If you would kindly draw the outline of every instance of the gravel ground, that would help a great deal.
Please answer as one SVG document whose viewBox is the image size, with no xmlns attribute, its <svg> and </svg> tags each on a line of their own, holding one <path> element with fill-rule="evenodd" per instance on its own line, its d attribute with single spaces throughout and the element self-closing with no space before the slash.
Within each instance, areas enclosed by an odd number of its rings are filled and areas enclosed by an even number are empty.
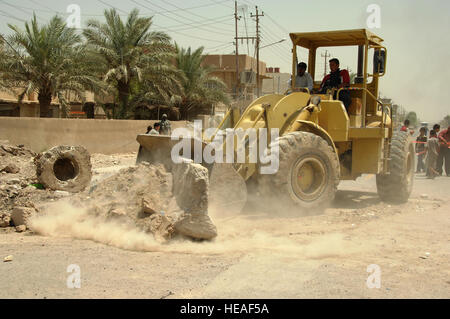
<svg viewBox="0 0 450 319">
<path fill-rule="evenodd" d="M 376 193 L 374 176 L 366 175 L 354 182 L 342 182 L 333 206 L 320 215 L 301 216 L 272 207 L 268 209 L 258 209 L 250 202 L 241 214 L 224 216 L 212 209 L 211 214 L 220 235 L 212 242 L 176 242 L 160 246 L 151 245 L 147 251 L 125 250 L 104 243 L 70 238 L 43 237 L 30 232 L 16 233 L 14 228 L 0 228 L 0 258 L 13 255 L 11 262 L 0 262 L 0 298 L 450 298 L 450 239 L 449 196 L 450 178 L 440 176 L 434 180 L 425 179 L 423 175 L 416 175 L 414 190 L 408 204 L 390 205 L 380 202 Z M 134 164 L 136 153 L 109 155 L 92 155 L 95 182 L 109 176 L 120 169 Z M 81 288 L 67 288 L 68 265 L 77 264 L 80 270 Z M 366 267 L 376 264 L 380 272 L 380 288 L 367 288 L 367 280 L 370 274 Z"/>
</svg>

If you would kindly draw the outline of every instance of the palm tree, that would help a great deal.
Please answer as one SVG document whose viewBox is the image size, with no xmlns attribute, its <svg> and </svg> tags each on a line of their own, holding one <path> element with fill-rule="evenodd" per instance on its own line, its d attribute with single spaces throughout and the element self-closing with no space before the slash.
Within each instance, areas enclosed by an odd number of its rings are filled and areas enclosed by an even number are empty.
<svg viewBox="0 0 450 319">
<path fill-rule="evenodd" d="M 168 113 L 171 119 L 180 119 L 179 111 L 176 105 L 181 101 L 184 90 L 183 86 L 184 78 L 184 74 L 172 65 L 161 65 L 149 67 L 143 76 L 141 82 L 138 83 L 136 91 L 132 96 L 130 103 L 135 118 L 143 119 L 160 118 L 161 113 Z M 165 112 L 159 112 L 158 109 L 163 109 Z M 142 110 L 144 107 L 146 111 L 142 114 Z"/>
<path fill-rule="evenodd" d="M 192 112 L 197 113 L 202 111 L 206 112 L 217 103 L 221 102 L 226 104 L 229 103 L 229 98 L 226 93 L 227 87 L 225 83 L 218 78 L 211 75 L 214 67 L 201 65 L 206 57 L 203 54 L 204 47 L 201 47 L 192 52 L 190 46 L 188 49 L 180 48 L 176 45 L 177 54 L 176 59 L 176 63 L 178 68 L 183 71 L 185 78 L 183 82 L 184 90 L 184 95 L 182 101 L 179 105 L 183 116 L 187 119 Z"/>
<path fill-rule="evenodd" d="M 139 12 L 136 8 L 129 14 L 125 23 L 114 9 L 104 11 L 106 23 L 102 23 L 96 20 L 89 20 L 83 34 L 87 39 L 89 47 L 102 61 L 104 80 L 115 89 L 119 102 L 119 108 L 114 114 L 114 118 L 126 118 L 131 116 L 133 111 L 133 105 L 129 102 L 136 101 L 135 94 L 142 95 L 139 89 L 143 86 L 137 83 L 146 80 L 144 87 L 152 81 L 152 74 L 160 73 L 159 80 L 166 76 L 170 77 L 167 82 L 176 82 L 175 70 L 170 65 L 170 59 L 174 53 L 174 49 L 170 42 L 170 38 L 165 32 L 150 31 L 152 24 L 152 17 L 139 17 Z M 164 82 L 154 83 L 155 90 L 161 89 L 163 92 Z"/>
<path fill-rule="evenodd" d="M 86 61 L 86 51 L 81 42 L 81 37 L 75 33 L 74 29 L 67 27 L 63 19 L 58 16 L 54 16 L 49 23 L 43 26 L 39 26 L 35 14 L 30 23 L 26 22 L 24 31 L 15 26 L 8 24 L 13 33 L 7 39 L 8 46 L 3 45 L 3 49 L 0 53 L 0 70 L 3 80 L 3 86 L 15 93 L 18 88 L 21 90 L 18 97 L 19 103 L 23 100 L 24 96 L 33 92 L 37 93 L 40 106 L 40 117 L 51 117 L 51 104 L 52 98 L 58 98 L 63 116 L 67 116 L 70 109 L 69 103 L 65 97 L 65 93 L 70 92 L 74 93 L 78 98 L 83 99 L 87 89 L 94 91 L 99 88 L 99 81 L 93 76 L 89 75 L 89 65 Z"/>
</svg>

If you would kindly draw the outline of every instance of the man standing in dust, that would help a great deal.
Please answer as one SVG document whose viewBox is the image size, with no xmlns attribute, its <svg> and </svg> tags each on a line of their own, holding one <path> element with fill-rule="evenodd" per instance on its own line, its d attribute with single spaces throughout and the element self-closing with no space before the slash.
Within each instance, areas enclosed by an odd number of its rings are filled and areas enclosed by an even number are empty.
<svg viewBox="0 0 450 319">
<path fill-rule="evenodd" d="M 426 169 L 426 174 L 427 178 L 429 178 L 433 179 L 439 174 L 436 170 L 436 164 L 439 152 L 439 144 L 436 133 L 433 129 L 430 132 L 430 136 L 427 142 L 427 148 Z"/>
<path fill-rule="evenodd" d="M 165 135 L 170 135 L 171 133 L 171 125 L 169 120 L 168 119 L 167 114 L 163 114 L 162 116 L 162 120 L 160 122 L 160 134 Z"/>
</svg>

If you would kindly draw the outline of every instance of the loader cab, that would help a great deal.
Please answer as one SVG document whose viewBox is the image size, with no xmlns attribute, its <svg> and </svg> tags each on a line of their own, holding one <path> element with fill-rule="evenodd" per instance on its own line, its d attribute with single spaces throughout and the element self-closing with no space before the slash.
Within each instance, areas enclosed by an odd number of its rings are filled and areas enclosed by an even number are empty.
<svg viewBox="0 0 450 319">
<path fill-rule="evenodd" d="M 350 121 L 350 127 L 361 128 L 369 126 L 382 125 L 383 119 L 383 112 L 388 112 L 390 117 L 390 106 L 382 103 L 378 98 L 378 89 L 379 78 L 385 75 L 386 71 L 386 66 L 387 50 L 383 45 L 383 39 L 376 35 L 365 29 L 358 29 L 354 30 L 349 30 L 322 32 L 290 33 L 290 37 L 293 45 L 292 53 L 292 73 L 294 78 L 296 72 L 297 61 L 299 61 L 298 50 L 302 50 L 306 49 L 308 60 L 309 72 L 313 78 L 314 84 L 313 92 L 317 93 L 323 78 L 323 70 L 319 71 L 317 67 L 319 59 L 323 58 L 322 49 L 327 48 L 345 47 L 348 50 L 353 50 L 355 58 L 356 72 L 353 80 L 351 81 L 349 90 L 352 102 L 348 110 L 348 114 Z M 333 96 L 329 94 L 321 95 L 322 100 L 333 99 Z M 328 63 L 329 58 L 324 62 L 321 60 L 322 63 Z M 335 56 L 341 59 L 342 63 L 343 57 Z M 295 83 L 294 79 L 290 83 Z"/>
</svg>

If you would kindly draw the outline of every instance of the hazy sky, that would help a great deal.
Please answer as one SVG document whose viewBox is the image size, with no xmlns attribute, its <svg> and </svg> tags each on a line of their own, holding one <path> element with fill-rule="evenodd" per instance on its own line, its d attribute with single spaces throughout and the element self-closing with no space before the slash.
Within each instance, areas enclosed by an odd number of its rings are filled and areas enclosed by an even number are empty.
<svg viewBox="0 0 450 319">
<path fill-rule="evenodd" d="M 255 36 L 255 24 L 249 13 L 255 14 L 255 4 L 264 15 L 260 20 L 262 41 L 261 46 L 286 38 L 284 42 L 261 49 L 259 58 L 269 66 L 280 66 L 282 72 L 291 72 L 291 46 L 288 33 L 363 28 L 367 28 L 366 21 L 370 14 L 366 11 L 369 4 L 377 4 L 381 10 L 381 27 L 372 31 L 382 37 L 388 50 L 387 74 L 381 81 L 380 89 L 383 96 L 391 97 L 394 101 L 409 110 L 416 111 L 422 120 L 433 122 L 438 121 L 450 112 L 450 83 L 447 63 L 450 59 L 450 1 L 444 0 L 415 1 L 411 0 L 370 1 L 360 0 L 321 0 L 311 1 L 273 0 L 240 1 L 238 3 L 240 16 L 239 29 L 240 36 Z M 178 44 L 184 47 L 190 46 L 195 48 L 203 45 L 210 54 L 232 54 L 234 50 L 234 0 L 0 0 L 0 33 L 9 34 L 7 23 L 23 26 L 23 20 L 29 20 L 34 10 L 40 22 L 46 22 L 52 15 L 59 13 L 66 18 L 68 4 L 78 4 L 81 10 L 81 26 L 90 18 L 102 19 L 103 10 L 112 6 L 118 8 L 123 15 L 137 7 L 141 14 L 154 16 L 154 30 L 165 30 Z M 353 71 L 356 66 L 354 51 L 331 49 L 330 54 L 341 59 L 341 67 L 350 67 Z M 239 53 L 254 56 L 254 44 L 250 42 L 239 43 Z M 324 59 L 320 58 L 317 63 L 318 72 L 323 73 Z M 319 50 L 318 56 L 325 51 Z"/>
</svg>

